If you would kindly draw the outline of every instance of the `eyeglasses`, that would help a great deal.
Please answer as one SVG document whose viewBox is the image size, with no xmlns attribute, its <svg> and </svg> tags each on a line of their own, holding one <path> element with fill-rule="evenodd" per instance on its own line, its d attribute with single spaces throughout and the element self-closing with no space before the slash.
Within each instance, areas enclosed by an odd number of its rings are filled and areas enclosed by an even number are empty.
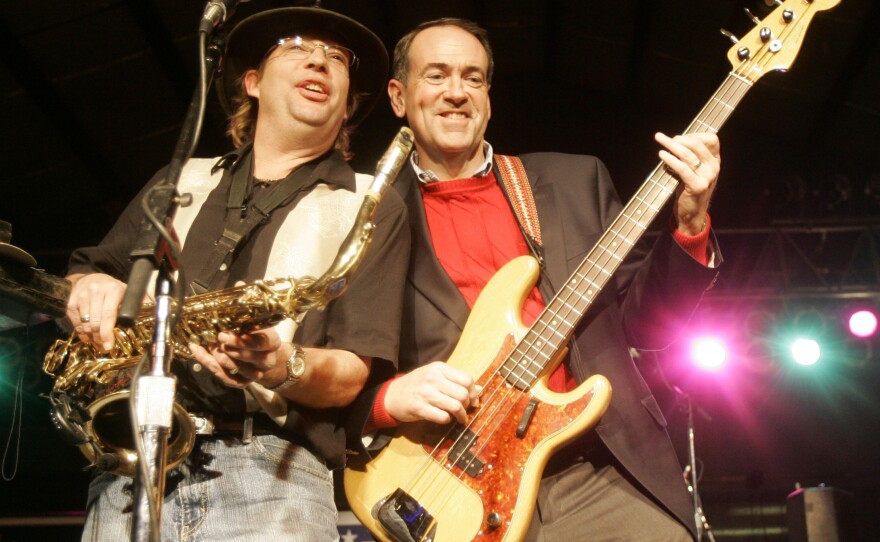
<svg viewBox="0 0 880 542">
<path fill-rule="evenodd" d="M 279 39 L 276 47 L 280 49 L 280 54 L 295 59 L 304 59 L 309 57 L 317 49 L 323 49 L 325 55 L 332 63 L 349 68 L 354 68 L 357 63 L 357 58 L 353 51 L 345 47 L 337 45 L 329 45 L 316 43 L 300 36 L 295 36 Z"/>
</svg>

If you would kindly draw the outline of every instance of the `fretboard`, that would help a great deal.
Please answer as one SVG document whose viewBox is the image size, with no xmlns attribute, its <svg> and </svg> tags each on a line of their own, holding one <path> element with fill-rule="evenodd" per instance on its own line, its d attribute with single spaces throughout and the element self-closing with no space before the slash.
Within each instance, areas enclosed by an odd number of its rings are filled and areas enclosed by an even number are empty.
<svg viewBox="0 0 880 542">
<path fill-rule="evenodd" d="M 566 343 L 573 330 L 624 260 L 674 193 L 679 181 L 660 163 L 633 196 L 578 267 L 547 305 L 544 310 L 502 365 L 501 374 L 519 388 L 531 387 L 557 351 Z M 749 89 L 754 83 L 732 72 L 683 133 L 709 132 L 717 133 Z"/>
</svg>

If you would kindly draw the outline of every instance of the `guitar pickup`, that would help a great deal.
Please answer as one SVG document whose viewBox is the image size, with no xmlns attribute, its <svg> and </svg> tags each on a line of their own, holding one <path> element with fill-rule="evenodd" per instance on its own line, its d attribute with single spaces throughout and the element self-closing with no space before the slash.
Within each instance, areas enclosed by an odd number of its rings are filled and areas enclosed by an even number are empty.
<svg viewBox="0 0 880 542">
<path fill-rule="evenodd" d="M 476 444 L 477 436 L 474 432 L 463 426 L 457 425 L 451 437 L 453 444 L 449 451 L 449 460 L 456 466 L 472 477 L 476 478 L 482 471 L 485 463 L 476 456 L 470 450 Z"/>
</svg>

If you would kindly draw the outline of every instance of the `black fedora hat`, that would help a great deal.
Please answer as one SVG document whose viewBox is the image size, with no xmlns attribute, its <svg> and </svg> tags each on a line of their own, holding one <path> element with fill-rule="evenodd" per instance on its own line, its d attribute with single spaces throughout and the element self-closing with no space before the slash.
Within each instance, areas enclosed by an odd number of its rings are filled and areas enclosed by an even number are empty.
<svg viewBox="0 0 880 542">
<path fill-rule="evenodd" d="M 389 63 L 388 53 L 381 40 L 371 31 L 354 19 L 326 9 L 306 7 L 287 7 L 263 11 L 244 18 L 230 31 L 226 41 L 226 51 L 217 85 L 218 97 L 223 108 L 228 114 L 233 112 L 232 98 L 239 92 L 239 78 L 246 70 L 257 68 L 265 55 L 279 40 L 298 34 L 331 34 L 343 45 L 353 50 L 359 61 L 350 73 L 351 91 L 365 95 L 347 124 L 354 126 L 361 122 L 382 95 L 387 82 Z"/>
</svg>

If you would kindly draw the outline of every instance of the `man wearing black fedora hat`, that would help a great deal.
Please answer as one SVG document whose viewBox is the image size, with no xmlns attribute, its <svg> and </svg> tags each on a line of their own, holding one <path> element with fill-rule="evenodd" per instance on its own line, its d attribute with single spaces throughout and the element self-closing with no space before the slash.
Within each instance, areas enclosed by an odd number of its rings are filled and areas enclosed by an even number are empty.
<svg viewBox="0 0 880 542">
<path fill-rule="evenodd" d="M 321 312 L 311 311 L 298 327 L 289 319 L 270 329 L 245 335 L 220 333 L 215 343 L 189 345 L 195 360 L 171 365 L 178 380 L 178 399 L 190 414 L 213 421 L 214 433 L 197 437 L 195 447 L 182 464 L 169 472 L 161 530 L 161 540 L 334 540 L 338 538 L 330 468 L 341 465 L 345 444 L 338 416 L 365 385 L 372 365 L 395 363 L 409 242 L 403 203 L 391 190 L 377 210 L 371 245 L 345 293 Z M 186 272 L 188 293 L 210 291 L 263 278 L 319 276 L 330 266 L 355 218 L 372 177 L 355 173 L 347 163 L 350 130 L 363 119 L 383 91 L 388 67 L 387 51 L 374 33 L 352 19 L 327 10 L 301 7 L 268 10 L 246 17 L 230 31 L 217 87 L 220 100 L 229 115 L 229 133 L 237 149 L 219 159 L 191 159 L 184 167 L 177 190 L 192 195 L 193 204 L 176 211 L 173 228 L 184 243 L 179 264 Z M 80 339 L 107 349 L 113 345 L 113 325 L 129 268 L 128 253 L 143 217 L 138 196 L 98 246 L 79 249 L 71 256 L 69 276 L 73 284 L 67 315 Z M 104 471 L 91 482 L 84 540 L 117 540 L 130 535 L 131 480 Z M 147 186 L 164 178 L 163 170 Z"/>
</svg>

